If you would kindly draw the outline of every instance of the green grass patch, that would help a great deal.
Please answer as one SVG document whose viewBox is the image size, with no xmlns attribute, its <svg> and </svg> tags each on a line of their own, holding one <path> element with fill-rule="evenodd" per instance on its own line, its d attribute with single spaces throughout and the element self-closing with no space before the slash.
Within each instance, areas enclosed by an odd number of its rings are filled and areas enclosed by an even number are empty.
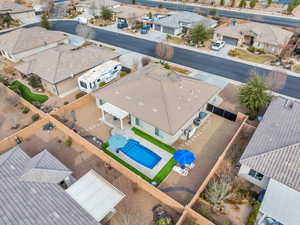
<svg viewBox="0 0 300 225">
<path fill-rule="evenodd" d="M 12 83 L 11 88 L 13 89 L 17 88 L 19 91 L 21 96 L 26 100 L 31 103 L 36 102 L 43 103 L 47 101 L 48 100 L 48 96 L 39 94 L 32 93 L 30 89 L 25 85 L 22 83 L 18 81 L 16 81 Z"/>
<path fill-rule="evenodd" d="M 256 55 L 246 50 L 237 48 L 236 50 L 238 54 L 237 55 L 237 56 L 239 59 L 252 62 L 262 64 L 266 63 L 266 62 L 274 60 L 277 57 L 270 55 Z"/>
<path fill-rule="evenodd" d="M 135 127 L 133 127 L 132 130 L 135 134 L 145 139 L 151 143 L 158 146 L 159 147 L 163 149 L 172 154 L 174 154 L 176 151 L 176 149 L 171 146 L 166 144 L 155 138 L 150 135 L 147 134 L 139 129 Z"/>
<path fill-rule="evenodd" d="M 151 179 L 129 164 L 111 152 L 107 149 L 109 145 L 107 141 L 104 145 L 103 150 L 105 153 L 114 159 L 133 172 L 145 180 L 150 183 L 152 182 L 156 182 L 158 186 L 164 179 L 165 179 L 172 170 L 173 167 L 177 164 L 173 157 L 169 160 L 166 164 L 158 173 L 153 179 Z M 176 149 L 162 142 L 151 136 L 136 128 L 132 128 L 135 134 L 143 138 L 148 141 L 173 155 L 176 151 Z"/>
</svg>

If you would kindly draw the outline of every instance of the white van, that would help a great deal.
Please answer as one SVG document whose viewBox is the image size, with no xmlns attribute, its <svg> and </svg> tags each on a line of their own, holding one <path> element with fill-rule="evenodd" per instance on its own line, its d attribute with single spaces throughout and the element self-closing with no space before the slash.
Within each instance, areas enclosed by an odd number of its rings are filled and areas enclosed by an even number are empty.
<svg viewBox="0 0 300 225">
<path fill-rule="evenodd" d="M 107 83 L 116 78 L 117 78 L 122 68 L 122 66 L 119 62 L 111 60 L 110 60 L 88 71 L 82 75 L 78 78 L 78 83 L 80 90 L 81 90 L 87 93 L 90 93 L 95 90 L 99 88 L 99 84 L 103 82 Z"/>
</svg>

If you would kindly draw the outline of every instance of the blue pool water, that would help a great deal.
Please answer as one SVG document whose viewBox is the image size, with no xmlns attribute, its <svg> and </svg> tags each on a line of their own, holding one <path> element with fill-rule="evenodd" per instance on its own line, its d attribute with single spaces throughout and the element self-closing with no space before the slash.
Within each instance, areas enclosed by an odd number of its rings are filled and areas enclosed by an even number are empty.
<svg viewBox="0 0 300 225">
<path fill-rule="evenodd" d="M 126 155 L 133 160 L 146 167 L 152 169 L 161 159 L 161 157 L 144 146 L 139 143 L 139 142 L 132 139 L 129 139 L 125 145 L 125 146 L 119 149 L 122 152 Z"/>
</svg>

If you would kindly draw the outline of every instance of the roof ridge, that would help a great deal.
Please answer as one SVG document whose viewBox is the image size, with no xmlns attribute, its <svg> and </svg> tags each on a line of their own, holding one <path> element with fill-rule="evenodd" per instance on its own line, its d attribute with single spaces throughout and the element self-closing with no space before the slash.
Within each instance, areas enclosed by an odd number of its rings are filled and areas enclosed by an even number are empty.
<svg viewBox="0 0 300 225">
<path fill-rule="evenodd" d="M 15 30 L 17 34 L 17 37 L 15 42 L 14 47 L 12 50 L 13 53 L 15 49 L 20 38 L 20 36 L 22 32 L 20 31 L 24 30 L 24 28 L 20 28 L 16 30 Z M 9 34 L 8 32 L 7 34 Z"/>
<path fill-rule="evenodd" d="M 300 141 L 299 143 L 288 145 L 287 145 L 283 147 L 278 148 L 267 152 L 262 153 L 252 156 L 239 160 L 242 162 L 243 161 L 249 160 L 247 159 L 252 159 L 258 157 L 264 156 L 269 154 L 272 153 L 281 151 L 285 148 L 294 146 L 299 145 L 300 145 Z"/>
<path fill-rule="evenodd" d="M 165 97 L 165 92 L 164 87 L 162 81 L 163 80 L 158 80 L 158 81 L 160 84 L 163 94 L 162 98 L 164 103 L 164 107 L 167 115 L 167 120 L 170 130 L 173 130 L 172 127 L 171 123 L 172 124 L 170 120 L 169 115 L 167 104 L 167 101 Z"/>
<path fill-rule="evenodd" d="M 57 60 L 58 60 L 56 64 L 56 67 L 55 72 L 53 78 L 53 83 L 56 84 L 56 79 L 58 71 L 58 66 L 59 68 L 58 64 L 60 63 L 61 54 L 64 53 L 60 51 L 56 51 L 58 54 Z"/>
</svg>

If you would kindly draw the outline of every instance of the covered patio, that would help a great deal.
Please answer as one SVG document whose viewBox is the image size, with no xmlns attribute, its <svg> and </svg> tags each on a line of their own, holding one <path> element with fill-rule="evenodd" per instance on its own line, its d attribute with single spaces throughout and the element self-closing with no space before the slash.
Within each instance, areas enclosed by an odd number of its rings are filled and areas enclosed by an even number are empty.
<svg viewBox="0 0 300 225">
<path fill-rule="evenodd" d="M 99 119 L 109 126 L 113 128 L 118 128 L 122 130 L 126 129 L 130 129 L 131 127 L 130 121 L 130 117 L 129 113 L 123 110 L 116 106 L 109 103 L 105 103 L 99 106 L 102 112 L 102 117 Z"/>
</svg>

